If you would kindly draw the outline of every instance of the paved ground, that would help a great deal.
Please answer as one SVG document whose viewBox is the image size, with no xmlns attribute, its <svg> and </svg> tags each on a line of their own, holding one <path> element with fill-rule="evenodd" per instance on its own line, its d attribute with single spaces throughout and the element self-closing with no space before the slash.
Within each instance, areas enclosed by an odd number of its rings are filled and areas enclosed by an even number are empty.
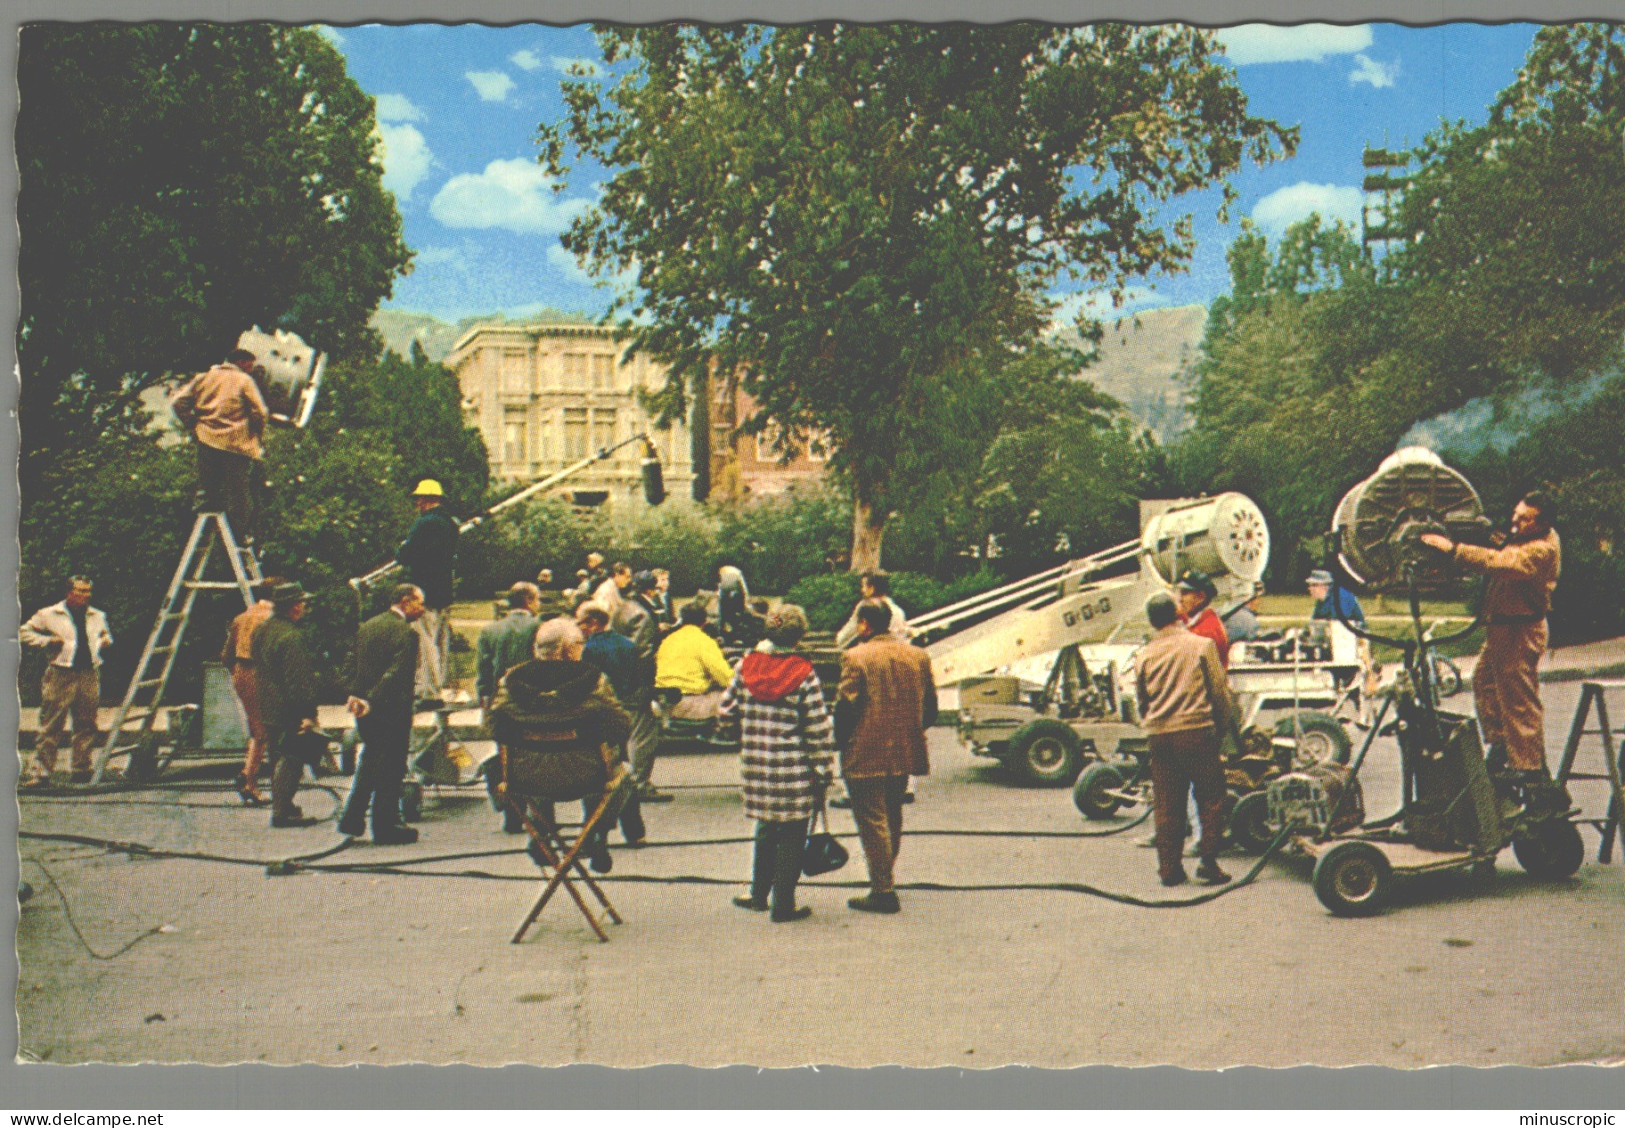
<svg viewBox="0 0 1625 1128">
<path fill-rule="evenodd" d="M 744 878 L 749 846 L 681 842 L 745 835 L 729 756 L 668 757 L 658 772 L 679 800 L 650 812 L 652 848 L 618 851 L 609 890 L 627 921 L 601 946 L 567 902 L 555 902 L 521 946 L 506 940 L 537 889 L 527 860 L 514 853 L 413 867 L 421 876 L 321 872 L 269 878 L 261 867 L 113 856 L 89 847 L 23 840 L 23 875 L 40 891 L 21 913 L 19 1011 L 23 1055 L 49 1061 L 606 1063 L 929 1065 L 1230 1064 L 1528 1065 L 1625 1059 L 1625 979 L 1617 973 L 1625 932 L 1625 864 L 1596 865 L 1597 835 L 1586 831 L 1587 863 L 1573 880 L 1545 885 L 1526 879 L 1507 852 L 1491 886 L 1443 877 L 1411 887 L 1400 907 L 1372 920 L 1334 920 L 1316 902 L 1301 864 L 1269 862 L 1258 883 L 1203 907 L 1152 911 L 1059 891 L 905 891 L 902 916 L 874 919 L 845 909 L 849 889 L 818 881 L 803 893 L 813 918 L 783 927 L 728 904 L 738 886 L 633 881 L 628 878 Z M 916 834 L 905 841 L 899 880 L 965 884 L 1081 882 L 1153 899 L 1163 894 L 1138 833 L 1092 839 L 1022 835 L 1089 830 L 1064 792 L 1010 788 L 940 729 L 931 734 L 935 771 L 908 812 L 910 830 L 1012 831 L 1006 838 Z M 22 829 L 84 834 L 261 860 L 313 852 L 337 842 L 331 826 L 275 832 L 213 782 L 200 789 L 22 799 Z M 330 861 L 395 861 L 446 853 L 513 850 L 481 796 L 466 792 L 429 803 L 416 848 L 353 847 Z M 1366 771 L 1368 811 L 1386 814 L 1398 797 L 1394 752 L 1379 744 Z M 1546 687 L 1553 754 L 1567 729 L 1577 685 Z M 87 945 L 106 956 L 160 925 L 121 956 L 91 959 L 37 862 L 58 882 Z M 328 814 L 337 800 L 318 790 L 304 800 L 311 813 Z M 510 880 L 446 876 L 470 868 Z M 1578 797 L 1595 811 L 1602 797 L 1595 786 Z M 862 876 L 859 857 L 837 879 Z"/>
</svg>

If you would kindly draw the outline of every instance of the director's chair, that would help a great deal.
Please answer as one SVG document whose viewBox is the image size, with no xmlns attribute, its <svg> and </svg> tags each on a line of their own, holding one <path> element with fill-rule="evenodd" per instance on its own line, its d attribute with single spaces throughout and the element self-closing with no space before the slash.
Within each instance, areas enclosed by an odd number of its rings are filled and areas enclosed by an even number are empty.
<svg viewBox="0 0 1625 1128">
<path fill-rule="evenodd" d="M 603 927 L 604 918 L 617 925 L 623 921 L 580 857 L 600 825 L 607 826 L 614 821 L 635 783 L 632 774 L 624 764 L 617 763 L 597 805 L 583 821 L 574 839 L 568 841 L 552 813 L 553 803 L 569 799 L 545 795 L 518 796 L 504 789 L 503 802 L 520 819 L 533 844 L 528 852 L 546 877 L 546 885 L 509 942 L 519 943 L 561 885 L 569 894 L 601 942 L 607 942 L 609 938 Z M 596 915 L 573 883 L 578 880 L 585 885 L 603 908 L 603 917 Z"/>
</svg>

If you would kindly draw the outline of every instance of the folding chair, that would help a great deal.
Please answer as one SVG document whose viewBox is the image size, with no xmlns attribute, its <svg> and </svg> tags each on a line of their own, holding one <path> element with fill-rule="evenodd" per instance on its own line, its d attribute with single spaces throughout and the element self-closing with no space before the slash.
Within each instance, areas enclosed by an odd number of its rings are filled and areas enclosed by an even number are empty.
<svg viewBox="0 0 1625 1128">
<path fill-rule="evenodd" d="M 576 879 L 587 887 L 603 908 L 605 918 L 618 925 L 622 919 L 579 857 L 599 826 L 613 821 L 630 792 L 635 780 L 625 764 L 617 763 L 596 808 L 583 822 L 573 841 L 566 841 L 556 820 L 533 818 L 531 802 L 550 804 L 567 800 L 544 795 L 519 796 L 505 790 L 503 801 L 521 820 L 535 848 L 532 853 L 546 878 L 544 889 L 513 935 L 511 943 L 518 944 L 560 886 L 567 891 L 601 942 L 607 942 L 609 938 L 602 926 L 604 920 L 594 913 L 573 883 Z"/>
</svg>

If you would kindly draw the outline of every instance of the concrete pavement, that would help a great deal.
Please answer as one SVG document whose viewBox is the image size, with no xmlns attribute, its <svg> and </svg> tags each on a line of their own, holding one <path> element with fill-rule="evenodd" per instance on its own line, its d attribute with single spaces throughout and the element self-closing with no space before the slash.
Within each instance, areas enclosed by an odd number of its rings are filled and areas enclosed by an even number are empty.
<svg viewBox="0 0 1625 1128">
<path fill-rule="evenodd" d="M 876 919 L 845 909 L 862 857 L 804 890 L 813 918 L 782 926 L 728 904 L 749 871 L 747 843 L 687 844 L 747 836 L 730 756 L 666 757 L 656 779 L 677 791 L 676 803 L 647 809 L 652 847 L 617 851 L 608 891 L 627 921 L 601 946 L 562 897 L 518 947 L 506 940 L 538 889 L 530 864 L 516 852 L 409 867 L 418 875 L 358 872 L 266 877 L 263 866 L 123 857 L 76 845 L 23 840 L 23 874 L 39 891 L 21 915 L 19 1010 L 23 1053 L 47 1061 L 361 1062 L 799 1064 L 954 1066 L 1121 1064 L 1531 1065 L 1625 1059 L 1625 983 L 1616 972 L 1625 932 L 1625 865 L 1596 865 L 1596 834 L 1586 830 L 1587 864 L 1568 882 L 1535 883 L 1505 854 L 1490 885 L 1442 876 L 1408 887 L 1397 907 L 1372 920 L 1335 920 L 1316 902 L 1300 863 L 1270 861 L 1256 884 L 1200 908 L 1148 910 L 1055 890 L 903 891 L 904 913 Z M 954 886 L 1081 882 L 1157 900 L 1153 856 L 1126 836 L 1056 837 L 1090 830 L 1063 791 L 1010 788 L 938 729 L 930 735 L 935 770 L 910 808 L 898 880 Z M 273 832 L 263 811 L 242 810 L 218 780 L 202 789 L 22 799 L 22 829 L 87 834 L 260 861 L 321 850 L 337 841 L 331 826 Z M 330 861 L 396 861 L 451 853 L 516 850 L 480 794 L 466 791 L 429 802 L 416 848 L 352 847 Z M 1386 814 L 1398 798 L 1397 755 L 1379 742 L 1364 773 L 1368 812 Z M 1559 749 L 1578 686 L 1548 690 L 1549 741 Z M 56 879 L 88 944 L 103 956 L 157 928 L 117 958 L 90 958 L 38 862 Z M 325 815 L 337 800 L 319 791 L 306 796 L 306 810 Z"/>
</svg>

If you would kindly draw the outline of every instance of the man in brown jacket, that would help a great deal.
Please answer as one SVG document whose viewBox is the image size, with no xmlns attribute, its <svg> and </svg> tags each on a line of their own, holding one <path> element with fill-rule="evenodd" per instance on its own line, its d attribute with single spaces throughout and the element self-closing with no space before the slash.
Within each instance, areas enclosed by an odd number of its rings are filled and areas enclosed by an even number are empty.
<svg viewBox="0 0 1625 1128">
<path fill-rule="evenodd" d="M 929 769 L 924 731 L 936 722 L 937 701 L 930 659 L 925 652 L 889 634 L 892 612 L 885 603 L 866 603 L 857 608 L 858 644 L 843 655 L 836 712 L 837 741 L 841 748 L 841 765 L 869 872 L 871 893 L 848 900 L 849 907 L 865 912 L 896 913 L 901 908 L 893 884 L 893 870 L 901 845 L 903 803 L 909 777 L 928 775 Z"/>
<path fill-rule="evenodd" d="M 267 749 L 267 731 L 260 704 L 252 654 L 253 635 L 274 613 L 272 593 L 286 581 L 280 575 L 266 578 L 252 589 L 257 602 L 233 619 L 228 629 L 220 659 L 230 674 L 233 687 L 243 711 L 248 736 L 243 770 L 236 782 L 237 791 L 246 805 L 261 806 L 265 801 L 258 788 L 258 779 Z"/>
<path fill-rule="evenodd" d="M 262 441 L 268 414 L 262 393 L 251 373 L 256 357 L 245 349 L 234 349 L 227 360 L 194 377 L 171 397 L 171 408 L 196 441 L 198 479 L 205 511 L 223 511 L 239 541 L 250 541 L 255 537 L 252 480 L 263 453 Z"/>
<path fill-rule="evenodd" d="M 1542 494 L 1529 493 L 1513 509 L 1510 534 L 1497 549 L 1458 544 L 1439 534 L 1425 534 L 1422 542 L 1451 556 L 1462 567 L 1489 576 L 1483 603 L 1487 635 L 1472 678 L 1478 719 L 1492 765 L 1502 758 L 1523 784 L 1540 784 L 1548 778 L 1544 746 L 1544 719 L 1536 668 L 1549 640 L 1546 618 L 1560 571 L 1560 542 L 1549 520 L 1550 504 Z"/>
<path fill-rule="evenodd" d="M 1212 639 L 1192 633 L 1178 623 L 1178 607 L 1168 595 L 1156 594 L 1146 602 L 1146 615 L 1157 633 L 1137 656 L 1136 689 L 1142 726 L 1148 733 L 1159 871 L 1163 886 L 1178 886 L 1189 879 L 1180 860 L 1187 831 L 1185 813 L 1187 795 L 1194 791 L 1201 823 L 1197 880 L 1214 886 L 1231 880 L 1215 861 L 1223 840 L 1225 783 L 1221 761 L 1219 734 L 1233 724 L 1238 711 Z"/>
</svg>

